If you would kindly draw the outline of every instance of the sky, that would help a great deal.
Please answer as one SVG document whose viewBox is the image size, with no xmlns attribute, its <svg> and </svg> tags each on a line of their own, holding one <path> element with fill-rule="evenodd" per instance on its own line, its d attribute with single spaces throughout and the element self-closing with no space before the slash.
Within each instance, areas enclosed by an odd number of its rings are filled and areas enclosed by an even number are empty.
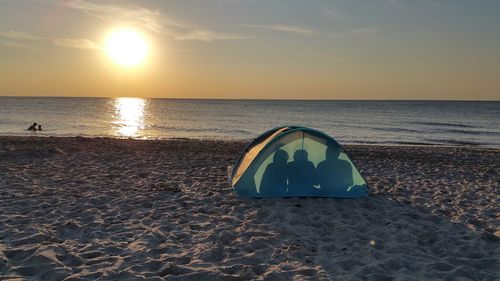
<svg viewBox="0 0 500 281">
<path fill-rule="evenodd" d="M 0 96 L 62 96 L 182 98 L 283 99 L 321 99 L 500 100 L 500 0 L 217 0 L 67 1 L 45 0 L 0 0 Z M 143 62 L 135 66 L 122 66 L 113 61 L 105 51 L 106 42 L 112 32 L 123 28 L 137 32 L 148 44 L 148 53 Z"/>
</svg>

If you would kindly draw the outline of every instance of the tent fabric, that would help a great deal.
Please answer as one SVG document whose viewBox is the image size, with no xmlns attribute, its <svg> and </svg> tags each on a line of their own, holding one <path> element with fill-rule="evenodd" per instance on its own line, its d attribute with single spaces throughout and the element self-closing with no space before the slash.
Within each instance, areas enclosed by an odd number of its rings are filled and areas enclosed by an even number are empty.
<svg viewBox="0 0 500 281">
<path fill-rule="evenodd" d="M 231 183 L 236 193 L 241 196 L 258 198 L 265 197 L 321 197 L 354 198 L 367 196 L 367 185 L 363 178 L 341 146 L 331 137 L 319 131 L 304 127 L 289 126 L 276 128 L 263 133 L 247 146 L 234 167 L 231 179 Z"/>
</svg>

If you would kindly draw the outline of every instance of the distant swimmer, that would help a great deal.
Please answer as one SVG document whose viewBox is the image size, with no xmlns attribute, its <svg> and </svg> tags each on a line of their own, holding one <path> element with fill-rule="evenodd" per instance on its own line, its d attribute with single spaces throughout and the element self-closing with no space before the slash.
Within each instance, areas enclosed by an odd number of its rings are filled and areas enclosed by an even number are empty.
<svg viewBox="0 0 500 281">
<path fill-rule="evenodd" d="M 42 130 L 42 126 L 40 125 L 38 125 L 38 129 L 36 130 L 41 131 Z"/>
<path fill-rule="evenodd" d="M 34 124 L 30 126 L 27 130 L 36 131 L 37 123 L 32 123 Z"/>
</svg>

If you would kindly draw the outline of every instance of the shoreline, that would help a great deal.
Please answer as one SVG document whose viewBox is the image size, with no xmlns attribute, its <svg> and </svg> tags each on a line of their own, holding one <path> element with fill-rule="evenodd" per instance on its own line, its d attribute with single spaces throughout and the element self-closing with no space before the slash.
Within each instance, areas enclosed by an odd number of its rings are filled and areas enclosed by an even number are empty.
<svg viewBox="0 0 500 281">
<path fill-rule="evenodd" d="M 498 280 L 498 245 L 500 234 L 498 195 L 500 149 L 469 147 L 349 145 L 343 146 L 368 183 L 370 197 L 347 200 L 326 198 L 256 199 L 240 199 L 229 187 L 226 176 L 228 165 L 233 165 L 247 141 L 201 140 L 189 139 L 148 140 L 72 137 L 0 137 L 0 275 L 11 278 L 23 278 L 37 280 L 145 279 L 152 280 L 311 280 L 366 279 L 375 280 L 471 279 Z"/>
<path fill-rule="evenodd" d="M 210 141 L 223 142 L 246 143 L 251 142 L 254 138 L 199 138 L 180 137 L 150 138 L 117 137 L 111 136 L 60 136 L 38 135 L 6 135 L 0 134 L 0 140 L 14 139 L 48 139 L 97 139 L 136 141 L 164 142 L 167 141 L 177 141 L 181 140 L 190 141 Z M 340 143 L 342 147 L 368 146 L 383 147 L 421 147 L 426 148 L 430 147 L 441 148 L 457 148 L 477 150 L 500 150 L 500 147 L 485 145 L 464 145 L 458 144 L 454 145 L 450 144 L 416 143 L 407 142 L 395 143 Z"/>
</svg>

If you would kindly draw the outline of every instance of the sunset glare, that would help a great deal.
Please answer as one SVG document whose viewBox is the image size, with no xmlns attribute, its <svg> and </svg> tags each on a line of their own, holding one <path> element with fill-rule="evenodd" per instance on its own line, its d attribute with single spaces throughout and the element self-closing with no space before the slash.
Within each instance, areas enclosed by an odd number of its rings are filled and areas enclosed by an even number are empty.
<svg viewBox="0 0 500 281">
<path fill-rule="evenodd" d="M 106 45 L 106 52 L 111 59 L 116 63 L 125 66 L 133 66 L 138 64 L 144 61 L 147 55 L 148 51 L 148 46 L 146 42 L 142 36 L 138 33 L 134 31 L 126 29 L 120 29 L 122 30 L 113 31 L 107 40 Z"/>
</svg>

